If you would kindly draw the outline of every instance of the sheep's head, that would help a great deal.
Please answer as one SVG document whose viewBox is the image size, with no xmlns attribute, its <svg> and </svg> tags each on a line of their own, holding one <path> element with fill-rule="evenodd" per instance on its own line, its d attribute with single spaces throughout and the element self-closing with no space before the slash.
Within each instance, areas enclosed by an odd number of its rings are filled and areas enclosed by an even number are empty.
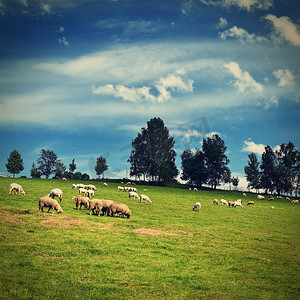
<svg viewBox="0 0 300 300">
<path fill-rule="evenodd" d="M 131 211 L 130 210 L 125 212 L 125 216 L 129 219 L 131 215 Z"/>
<path fill-rule="evenodd" d="M 25 192 L 23 191 L 20 193 L 23 195 L 25 195 Z"/>
</svg>

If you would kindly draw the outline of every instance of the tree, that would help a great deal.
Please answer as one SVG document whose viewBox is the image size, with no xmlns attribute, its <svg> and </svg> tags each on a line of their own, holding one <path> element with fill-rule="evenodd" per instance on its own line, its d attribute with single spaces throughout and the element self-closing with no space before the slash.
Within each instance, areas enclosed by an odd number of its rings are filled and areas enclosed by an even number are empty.
<svg viewBox="0 0 300 300">
<path fill-rule="evenodd" d="M 259 162 L 257 157 L 254 153 L 250 153 L 248 156 L 248 157 L 249 158 L 248 165 L 244 167 L 244 171 L 246 175 L 246 178 L 248 182 L 248 188 L 251 188 L 256 189 L 257 193 L 260 186 L 260 179 L 261 175 L 259 169 Z"/>
<path fill-rule="evenodd" d="M 54 173 L 57 159 L 57 155 L 51 150 L 46 150 L 42 149 L 37 160 L 38 166 L 38 168 L 37 168 L 41 175 L 43 175 L 48 179 L 51 174 Z"/>
<path fill-rule="evenodd" d="M 261 170 L 261 187 L 265 189 L 267 194 L 268 190 L 272 193 L 274 191 L 276 183 L 274 182 L 277 175 L 275 161 L 275 155 L 272 148 L 268 145 L 265 147 L 265 151 L 262 155 L 262 159 L 260 168 Z"/>
<path fill-rule="evenodd" d="M 101 155 L 98 159 L 97 157 L 95 169 L 97 176 L 98 174 L 99 178 L 102 173 L 104 177 L 104 172 L 109 169 L 108 165 L 106 163 L 106 159 L 102 156 Z"/>
<path fill-rule="evenodd" d="M 194 185 L 196 185 L 200 187 L 207 182 L 208 176 L 207 171 L 205 166 L 204 155 L 201 149 L 196 149 L 194 150 L 184 150 L 183 154 L 181 156 L 182 164 L 182 174 L 181 179 L 186 180 L 187 180 L 189 184 Z"/>
<path fill-rule="evenodd" d="M 229 177 L 230 179 L 230 171 L 227 166 L 230 162 L 225 153 L 227 148 L 225 145 L 224 141 L 220 138 L 218 134 L 214 134 L 211 139 L 209 136 L 207 139 L 203 139 L 203 143 L 202 150 L 204 154 L 205 163 L 208 176 L 208 184 L 210 184 L 212 188 L 216 189 L 216 186 L 222 182 L 226 182 Z"/>
<path fill-rule="evenodd" d="M 66 169 L 65 165 L 60 161 L 62 160 L 57 160 L 55 164 L 55 174 L 54 178 L 57 178 L 58 179 L 63 177 L 66 170 Z"/>
<path fill-rule="evenodd" d="M 20 172 L 24 170 L 23 161 L 20 154 L 17 150 L 13 150 L 10 154 L 7 160 L 8 160 L 6 167 L 8 172 L 13 174 L 13 177 L 15 177 L 15 174 L 19 174 Z"/>
<path fill-rule="evenodd" d="M 143 127 L 137 137 L 132 143 L 133 148 L 130 157 L 128 161 L 131 165 L 130 174 L 138 177 L 142 175 L 151 177 L 154 180 L 171 180 L 179 174 L 175 164 L 176 151 L 173 148 L 175 143 L 174 138 L 169 136 L 169 130 L 164 124 L 163 120 L 159 118 L 154 118 L 147 122 L 147 128 Z"/>
<path fill-rule="evenodd" d="M 75 163 L 75 159 L 72 159 L 72 163 L 69 164 L 69 170 L 72 174 L 74 172 L 77 167 Z"/>
<path fill-rule="evenodd" d="M 32 165 L 32 167 L 30 172 L 30 176 L 33 178 L 40 178 L 41 176 L 40 172 L 38 170 L 35 166 L 34 162 Z"/>
<path fill-rule="evenodd" d="M 232 183 L 235 188 L 236 189 L 237 189 L 239 182 L 239 178 L 237 177 L 232 177 L 231 180 Z"/>
</svg>

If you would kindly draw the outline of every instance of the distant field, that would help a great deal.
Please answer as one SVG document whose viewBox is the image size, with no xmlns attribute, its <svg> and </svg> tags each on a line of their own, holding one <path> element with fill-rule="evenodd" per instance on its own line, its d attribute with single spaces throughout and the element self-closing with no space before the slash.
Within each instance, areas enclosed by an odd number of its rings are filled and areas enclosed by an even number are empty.
<svg viewBox="0 0 300 300">
<path fill-rule="evenodd" d="M 130 219 L 89 215 L 87 210 L 75 210 L 75 204 L 71 197 L 77 194 L 77 190 L 72 190 L 72 183 L 80 182 L 56 180 L 0 178 L 0 299 L 201 299 L 300 299 L 300 205 L 277 199 L 273 202 L 265 200 L 256 200 L 256 195 L 249 195 L 243 199 L 244 208 L 231 208 L 212 205 L 213 199 L 235 200 L 242 197 L 242 193 L 225 191 L 191 191 L 184 189 L 144 186 L 136 186 L 139 194 L 143 193 L 149 196 L 153 204 L 140 203 L 135 200 L 129 200 L 127 192 L 118 192 L 116 188 L 119 184 L 111 183 L 105 189 L 100 182 L 90 182 L 98 188 L 94 198 L 107 199 L 122 202 L 128 205 L 132 212 Z M 60 188 L 63 192 L 63 200 L 61 204 L 64 214 L 38 213 L 38 199 L 47 194 L 53 188 Z M 9 185 L 12 181 L 22 185 L 27 195 L 8 195 Z M 193 206 L 198 200 L 203 205 L 200 212 L 191 211 Z M 256 201 L 254 207 L 245 205 L 248 200 Z M 269 209 L 272 204 L 275 208 Z"/>
</svg>

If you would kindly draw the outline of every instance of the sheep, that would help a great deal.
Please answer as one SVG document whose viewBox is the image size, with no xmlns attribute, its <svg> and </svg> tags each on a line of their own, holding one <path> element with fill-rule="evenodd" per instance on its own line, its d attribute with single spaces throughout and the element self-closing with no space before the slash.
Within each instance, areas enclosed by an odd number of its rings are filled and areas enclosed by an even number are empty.
<svg viewBox="0 0 300 300">
<path fill-rule="evenodd" d="M 199 202 L 195 203 L 195 204 L 193 208 L 193 211 L 197 210 L 198 211 L 199 211 L 201 207 L 201 203 Z"/>
<path fill-rule="evenodd" d="M 124 187 L 120 186 L 118 186 L 117 189 L 119 191 L 124 191 Z"/>
<path fill-rule="evenodd" d="M 59 199 L 61 203 L 62 199 L 62 195 L 63 193 L 60 189 L 57 188 L 53 189 L 52 189 L 48 195 L 46 196 L 51 197 L 54 199 L 56 195 Z"/>
<path fill-rule="evenodd" d="M 144 201 L 150 203 L 148 204 L 152 204 L 152 202 L 149 197 L 143 194 L 141 195 L 140 196 L 140 201 L 141 203 L 143 199 Z"/>
<path fill-rule="evenodd" d="M 102 199 L 96 203 L 96 211 L 98 216 L 100 216 L 100 212 L 102 211 L 104 216 L 108 214 L 108 210 L 110 206 L 113 202 L 112 200 L 106 200 Z"/>
<path fill-rule="evenodd" d="M 229 207 L 234 207 L 234 202 L 233 201 L 229 201 L 228 204 Z"/>
<path fill-rule="evenodd" d="M 242 201 L 242 199 L 237 199 L 236 202 L 240 202 L 242 204 L 243 199 Z"/>
<path fill-rule="evenodd" d="M 213 205 L 219 205 L 219 201 L 216 199 L 213 200 Z"/>
<path fill-rule="evenodd" d="M 86 195 L 88 190 L 84 188 L 80 187 L 78 191 L 78 194 L 82 194 Z"/>
<path fill-rule="evenodd" d="M 97 191 L 97 189 L 94 185 L 90 184 L 88 185 L 86 185 L 85 188 L 89 190 L 92 190 Z"/>
<path fill-rule="evenodd" d="M 78 188 L 78 184 L 72 184 L 72 189 L 77 189 Z"/>
<path fill-rule="evenodd" d="M 283 197 L 281 196 L 277 196 L 278 199 L 283 199 Z"/>
<path fill-rule="evenodd" d="M 91 199 L 89 202 L 89 213 L 91 216 L 92 211 L 94 215 L 95 213 L 95 209 L 97 213 L 97 206 L 100 207 L 97 205 L 101 205 L 101 200 L 97 199 Z"/>
<path fill-rule="evenodd" d="M 25 191 L 23 190 L 22 186 L 16 183 L 11 183 L 10 186 L 9 194 L 11 194 L 12 193 L 13 195 L 15 190 L 17 195 L 18 192 L 19 194 L 22 193 L 20 194 L 25 195 Z"/>
<path fill-rule="evenodd" d="M 62 178 L 62 180 L 67 181 L 67 178 Z"/>
<path fill-rule="evenodd" d="M 286 197 L 286 200 L 290 201 L 290 198 L 288 197 Z"/>
<path fill-rule="evenodd" d="M 260 200 L 264 200 L 265 198 L 265 197 L 261 195 L 257 195 L 257 199 Z"/>
<path fill-rule="evenodd" d="M 94 190 L 86 190 L 85 196 L 92 197 L 94 197 Z"/>
<path fill-rule="evenodd" d="M 245 193 L 242 194 L 244 195 L 242 196 L 247 197 L 247 194 Z"/>
<path fill-rule="evenodd" d="M 242 203 L 238 201 L 235 201 L 233 204 L 233 206 L 234 208 L 238 206 L 242 208 L 243 208 Z"/>
<path fill-rule="evenodd" d="M 129 200 L 131 198 L 135 198 L 141 202 L 140 197 L 136 192 L 129 192 Z"/>
<path fill-rule="evenodd" d="M 271 195 L 270 194 L 268 202 L 269 201 L 274 201 L 274 197 Z"/>
<path fill-rule="evenodd" d="M 290 202 L 294 204 L 299 203 L 299 200 L 293 200 Z"/>
<path fill-rule="evenodd" d="M 198 191 L 198 189 L 196 188 L 192 189 L 195 191 Z"/>
<path fill-rule="evenodd" d="M 221 199 L 220 201 L 220 205 L 224 206 L 223 205 L 229 206 L 228 205 L 228 203 L 225 199 Z"/>
<path fill-rule="evenodd" d="M 104 182 L 103 185 L 103 187 L 108 187 L 108 184 Z"/>
<path fill-rule="evenodd" d="M 271 206 L 270 209 L 274 209 L 274 206 Z"/>
<path fill-rule="evenodd" d="M 118 213 L 120 217 L 122 214 L 122 217 L 127 216 L 125 217 L 130 218 L 131 214 L 131 212 L 128 207 L 128 206 L 122 203 L 118 202 L 113 202 L 109 207 L 108 211 L 108 215 L 115 216 L 116 213 Z"/>
<path fill-rule="evenodd" d="M 80 204 L 80 210 L 82 206 L 83 205 L 87 210 L 89 207 L 89 198 L 85 197 L 80 196 L 82 195 L 78 195 L 71 198 L 74 199 L 75 199 L 76 209 L 77 211 Z"/>
<path fill-rule="evenodd" d="M 253 205 L 254 207 L 254 201 L 248 201 L 247 203 L 247 207 L 249 205 Z"/>
<path fill-rule="evenodd" d="M 43 213 L 43 208 L 45 207 L 49 207 L 48 212 L 49 212 L 52 207 L 52 212 L 54 215 L 54 210 L 56 210 L 58 214 L 62 213 L 63 211 L 63 210 L 59 204 L 56 200 L 51 198 L 47 196 L 43 197 L 42 196 L 39 200 L 39 212 L 42 211 Z"/>
</svg>

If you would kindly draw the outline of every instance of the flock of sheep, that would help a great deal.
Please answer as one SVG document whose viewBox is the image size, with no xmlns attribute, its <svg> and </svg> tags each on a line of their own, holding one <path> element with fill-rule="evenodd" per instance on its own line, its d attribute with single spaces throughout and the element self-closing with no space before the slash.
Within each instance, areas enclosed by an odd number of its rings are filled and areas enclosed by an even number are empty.
<svg viewBox="0 0 300 300">
<path fill-rule="evenodd" d="M 127 205 L 123 203 L 117 202 L 111 200 L 97 199 L 94 198 L 90 200 L 88 197 L 94 197 L 97 188 L 91 184 L 87 185 L 81 184 L 73 184 L 72 189 L 78 189 L 78 195 L 71 198 L 75 201 L 76 209 L 83 207 L 89 210 L 89 214 L 96 214 L 99 216 L 101 212 L 106 216 L 114 216 L 117 214 L 121 217 L 125 217 L 129 218 L 131 216 L 131 212 Z M 55 198 L 56 196 L 61 204 L 63 192 L 57 188 L 51 190 L 49 194 L 39 199 L 39 212 L 42 211 L 44 207 L 48 208 L 48 213 L 52 208 L 52 213 L 54 213 L 54 210 L 59 214 L 63 212 L 63 209 Z M 148 196 L 143 194 L 139 196 L 136 188 L 132 187 L 124 187 L 118 186 L 117 189 L 119 191 L 124 191 L 128 192 L 129 199 L 133 198 L 138 200 L 140 202 L 144 201 L 152 205 L 152 202 Z M 14 192 L 20 194 L 25 195 L 25 191 L 23 190 L 22 186 L 16 183 L 12 183 L 10 186 L 9 194 L 14 194 Z M 103 183 L 103 187 L 108 187 L 108 183 Z"/>
</svg>

